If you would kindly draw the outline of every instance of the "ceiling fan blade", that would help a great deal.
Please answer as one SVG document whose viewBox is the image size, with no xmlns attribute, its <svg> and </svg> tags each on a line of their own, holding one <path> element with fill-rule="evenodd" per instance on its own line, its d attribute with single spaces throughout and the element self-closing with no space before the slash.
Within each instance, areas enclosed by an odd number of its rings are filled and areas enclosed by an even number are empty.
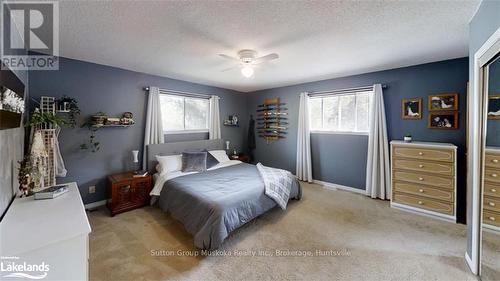
<svg viewBox="0 0 500 281">
<path fill-rule="evenodd" d="M 235 66 L 231 67 L 221 70 L 221 72 L 225 72 L 230 71 L 236 69 L 240 68 L 238 67 L 240 66 Z"/>
<path fill-rule="evenodd" d="M 231 60 L 236 61 L 238 61 L 239 63 L 240 59 L 233 57 L 223 54 L 219 54 L 220 57 Z"/>
<path fill-rule="evenodd" d="M 279 57 L 279 55 L 275 53 L 273 53 L 260 57 L 256 58 L 254 61 L 255 64 L 257 64 L 272 60 L 280 58 Z"/>
</svg>

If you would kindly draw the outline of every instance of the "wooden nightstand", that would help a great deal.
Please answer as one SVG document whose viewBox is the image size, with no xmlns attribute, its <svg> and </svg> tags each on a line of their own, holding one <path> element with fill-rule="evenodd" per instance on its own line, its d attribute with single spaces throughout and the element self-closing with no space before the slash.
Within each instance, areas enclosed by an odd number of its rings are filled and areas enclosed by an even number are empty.
<svg viewBox="0 0 500 281">
<path fill-rule="evenodd" d="M 238 160 L 242 162 L 249 163 L 250 161 L 249 157 L 247 156 L 249 155 L 244 154 L 240 153 L 242 154 L 235 155 L 231 155 L 228 157 L 232 160 Z"/>
<path fill-rule="evenodd" d="M 107 205 L 112 215 L 110 216 L 144 206 L 149 204 L 150 198 L 149 194 L 152 190 L 153 184 L 151 175 L 140 177 L 134 177 L 134 172 L 128 172 L 124 173 L 121 173 L 108 176 L 108 201 Z"/>
</svg>

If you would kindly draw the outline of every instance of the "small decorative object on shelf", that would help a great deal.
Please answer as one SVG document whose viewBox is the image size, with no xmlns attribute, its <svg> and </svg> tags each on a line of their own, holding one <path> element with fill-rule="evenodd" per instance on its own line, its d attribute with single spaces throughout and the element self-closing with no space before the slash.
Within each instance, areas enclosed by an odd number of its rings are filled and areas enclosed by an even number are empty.
<svg viewBox="0 0 500 281">
<path fill-rule="evenodd" d="M 408 134 L 404 136 L 404 142 L 409 143 L 411 143 L 412 139 L 412 138 L 411 134 Z"/>
<path fill-rule="evenodd" d="M 280 140 L 285 138 L 287 133 L 288 117 L 287 119 L 288 113 L 283 111 L 288 109 L 283 107 L 286 103 L 281 103 L 279 98 L 268 98 L 270 99 L 265 99 L 263 104 L 259 105 L 257 110 L 259 118 L 257 120 L 259 121 L 257 129 L 258 129 L 258 136 L 264 138 L 267 142 Z"/>
<path fill-rule="evenodd" d="M 123 173 L 108 176 L 108 201 L 107 205 L 110 210 L 112 217 L 116 214 L 141 207 L 149 204 L 150 198 L 149 194 L 153 188 L 151 175 L 147 174 L 145 176 L 135 177 L 134 172 L 127 172 Z"/>
</svg>

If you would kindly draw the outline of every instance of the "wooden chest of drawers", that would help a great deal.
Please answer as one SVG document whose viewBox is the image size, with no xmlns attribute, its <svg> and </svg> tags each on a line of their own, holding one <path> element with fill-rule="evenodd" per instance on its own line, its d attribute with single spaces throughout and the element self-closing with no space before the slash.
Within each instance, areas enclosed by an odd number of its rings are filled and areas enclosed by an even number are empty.
<svg viewBox="0 0 500 281">
<path fill-rule="evenodd" d="M 391 141 L 392 190 L 391 207 L 397 208 L 432 216 L 456 222 L 456 145 L 445 143 L 417 142 L 407 143 L 400 141 Z"/>
<path fill-rule="evenodd" d="M 485 155 L 485 166 L 483 198 L 482 202 L 483 206 L 483 223 L 485 227 L 493 230 L 500 231 L 500 148 L 495 148 L 487 147 Z"/>
<path fill-rule="evenodd" d="M 134 177 L 133 172 L 128 172 L 124 173 L 116 174 L 108 176 L 108 203 L 107 205 L 113 217 L 116 214 L 144 206 L 149 204 L 150 198 L 149 194 L 150 194 L 152 187 L 152 179 L 150 175 L 142 177 Z"/>
</svg>

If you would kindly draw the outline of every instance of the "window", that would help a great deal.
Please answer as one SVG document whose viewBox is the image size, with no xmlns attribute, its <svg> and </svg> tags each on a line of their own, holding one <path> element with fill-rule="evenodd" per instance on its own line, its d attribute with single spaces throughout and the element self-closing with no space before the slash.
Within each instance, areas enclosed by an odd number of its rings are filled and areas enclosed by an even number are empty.
<svg viewBox="0 0 500 281">
<path fill-rule="evenodd" d="M 209 99 L 185 97 L 174 95 L 160 94 L 160 102 L 162 117 L 163 132 L 191 132 L 208 131 L 209 121 Z"/>
<path fill-rule="evenodd" d="M 372 94 L 370 90 L 364 92 L 360 92 L 327 96 L 315 97 L 310 97 L 310 115 L 311 131 L 328 132 L 351 133 L 367 133 L 369 129 L 369 105 Z"/>
</svg>

